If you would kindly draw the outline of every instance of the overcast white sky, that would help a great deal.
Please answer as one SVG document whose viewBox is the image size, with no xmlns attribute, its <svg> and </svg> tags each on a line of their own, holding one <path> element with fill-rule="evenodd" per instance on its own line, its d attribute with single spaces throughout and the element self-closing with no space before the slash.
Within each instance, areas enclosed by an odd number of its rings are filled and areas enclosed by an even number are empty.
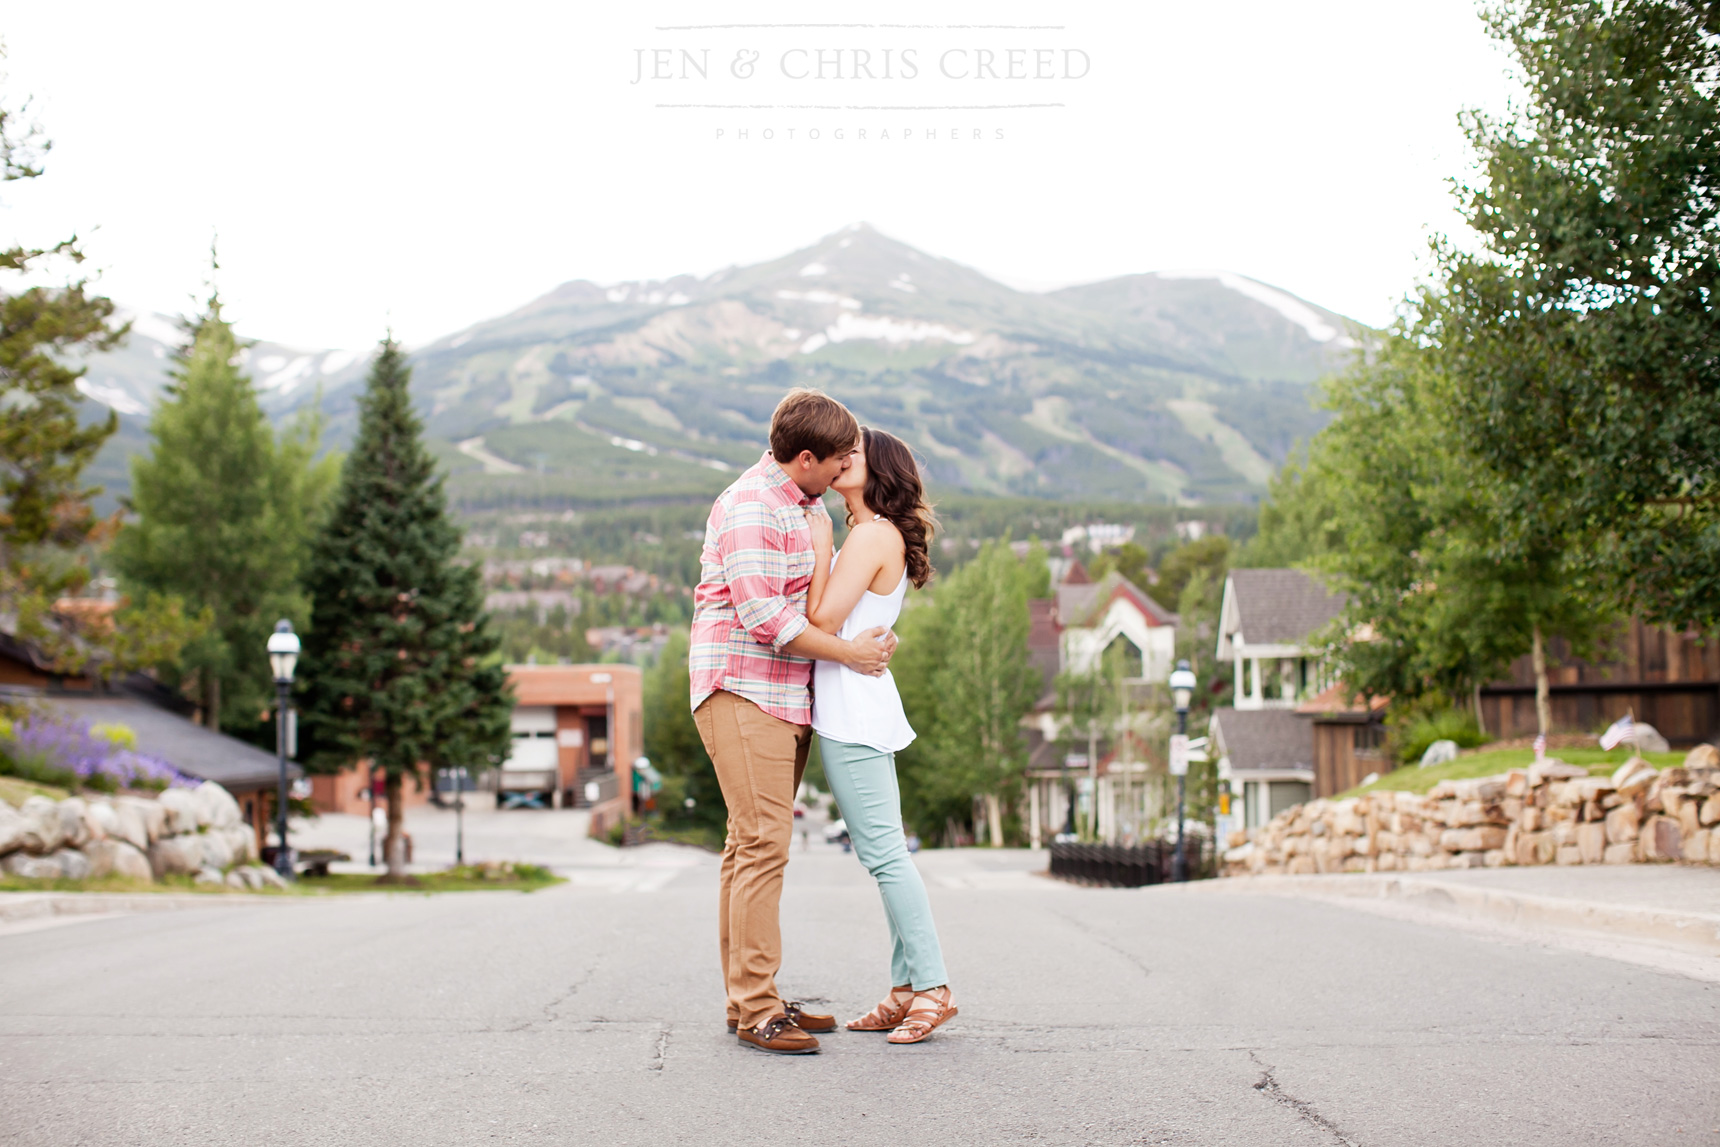
<svg viewBox="0 0 1720 1147">
<path fill-rule="evenodd" d="M 0 3 L 10 104 L 27 94 L 55 146 L 45 178 L 0 188 L 0 242 L 84 235 L 103 290 L 125 305 L 177 313 L 201 291 L 211 232 L 221 235 L 221 288 L 243 332 L 308 348 L 369 345 L 389 323 L 411 345 L 508 310 L 569 279 L 618 280 L 696 273 L 780 255 L 855 220 L 1020 285 L 1044 287 L 1157 269 L 1222 268 L 1252 276 L 1369 323 L 1384 323 L 1424 262 L 1428 234 L 1457 226 L 1445 181 L 1467 162 L 1456 116 L 1464 106 L 1503 106 L 1509 60 L 1485 35 L 1471 0 L 1250 2 L 881 2 L 379 3 Z M 872 26 L 666 29 L 670 26 L 791 22 Z M 650 80 L 654 49 L 668 49 L 670 80 Z M 868 52 L 873 79 L 851 77 L 857 48 Z M 755 51 L 753 75 L 737 79 L 730 66 Z M 719 111 L 659 104 L 767 104 Z M 899 110 L 1018 103 L 1058 107 Z M 682 66 L 681 48 L 705 65 L 707 79 Z M 974 75 L 988 50 L 996 77 Z M 641 48 L 647 78 L 633 84 Z"/>
</svg>

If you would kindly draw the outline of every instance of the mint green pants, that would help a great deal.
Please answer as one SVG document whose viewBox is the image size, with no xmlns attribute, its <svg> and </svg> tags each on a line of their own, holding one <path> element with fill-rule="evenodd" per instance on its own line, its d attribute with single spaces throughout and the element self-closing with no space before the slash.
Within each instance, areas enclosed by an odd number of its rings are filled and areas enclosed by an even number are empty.
<svg viewBox="0 0 1720 1147">
<path fill-rule="evenodd" d="M 910 985 L 918 991 L 948 983 L 925 885 L 908 851 L 901 816 L 901 805 L 893 753 L 820 737 L 823 768 L 860 861 L 878 883 L 892 938 L 892 986 Z"/>
</svg>

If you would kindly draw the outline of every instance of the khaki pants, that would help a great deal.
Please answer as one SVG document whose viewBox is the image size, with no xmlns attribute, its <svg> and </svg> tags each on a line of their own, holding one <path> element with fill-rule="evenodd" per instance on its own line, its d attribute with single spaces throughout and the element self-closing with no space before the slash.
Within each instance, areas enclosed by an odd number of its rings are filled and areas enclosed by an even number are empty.
<svg viewBox="0 0 1720 1147">
<path fill-rule="evenodd" d="M 810 748 L 811 726 L 791 724 L 764 712 L 755 703 L 721 690 L 703 701 L 693 717 L 712 762 L 728 809 L 727 835 L 721 860 L 719 904 L 719 942 L 728 1000 L 728 1014 L 744 1028 L 756 1026 L 784 1009 L 774 979 L 781 965 L 780 898 L 793 832 L 793 804 Z"/>
</svg>

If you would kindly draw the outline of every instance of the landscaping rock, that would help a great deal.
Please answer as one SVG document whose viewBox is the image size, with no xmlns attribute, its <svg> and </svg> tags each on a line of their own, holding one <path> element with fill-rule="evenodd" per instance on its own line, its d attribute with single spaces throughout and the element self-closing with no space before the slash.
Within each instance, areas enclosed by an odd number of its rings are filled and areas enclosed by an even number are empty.
<svg viewBox="0 0 1720 1147">
<path fill-rule="evenodd" d="M 226 873 L 224 880 L 226 886 L 238 890 L 243 891 L 248 889 L 248 885 L 237 869 Z"/>
<path fill-rule="evenodd" d="M 241 823 L 242 816 L 240 807 L 235 799 L 220 785 L 212 781 L 206 781 L 193 791 L 198 801 L 199 815 L 199 824 L 206 827 L 225 829 L 235 827 Z"/>
<path fill-rule="evenodd" d="M 116 838 L 108 838 L 91 842 L 82 850 L 89 863 L 89 879 L 97 879 L 111 875 L 146 881 L 153 880 L 153 875 L 147 856 L 124 840 Z"/>
<path fill-rule="evenodd" d="M 147 850 L 148 846 L 166 833 L 167 812 L 159 801 L 129 796 L 120 796 L 114 802 L 115 809 L 120 815 L 125 837 L 132 844 L 142 850 Z M 134 815 L 142 827 L 142 839 L 136 837 L 130 819 Z"/>
<path fill-rule="evenodd" d="M 28 822 L 24 815 L 4 802 L 0 800 L 0 857 L 24 848 Z"/>
<path fill-rule="evenodd" d="M 194 875 L 202 866 L 202 840 L 196 834 L 163 838 L 154 843 L 149 850 L 149 859 L 156 879 L 169 875 Z"/>
<path fill-rule="evenodd" d="M 1720 749 L 1711 744 L 1700 744 L 1690 750 L 1683 763 L 1683 767 L 1691 769 L 1697 768 L 1706 769 L 1720 769 Z"/>
<path fill-rule="evenodd" d="M 1426 768 L 1450 762 L 1458 758 L 1460 750 L 1456 742 L 1448 739 L 1433 741 L 1424 752 L 1419 762 L 1419 767 Z"/>
<path fill-rule="evenodd" d="M 231 848 L 235 862 L 254 862 L 259 858 L 254 831 L 248 826 L 241 824 L 220 831 L 224 834 Z"/>
<path fill-rule="evenodd" d="M 150 840 L 145 819 L 133 802 L 122 799 L 113 803 L 110 807 L 113 815 L 114 825 L 106 834 L 111 839 L 122 840 L 140 851 L 147 850 Z"/>
<path fill-rule="evenodd" d="M 106 801 L 98 800 L 89 803 L 85 813 L 85 819 L 90 829 L 91 839 L 97 841 L 120 835 L 120 825 L 117 811 L 112 804 Z"/>
<path fill-rule="evenodd" d="M 201 885 L 211 884 L 216 885 L 225 885 L 225 875 L 218 869 L 210 867 L 199 868 L 193 883 Z"/>
<path fill-rule="evenodd" d="M 68 848 L 63 848 L 48 857 L 59 865 L 61 878 L 72 880 L 84 880 L 91 876 L 92 866 L 88 858 L 80 851 Z"/>
<path fill-rule="evenodd" d="M 64 844 L 73 848 L 80 848 L 92 839 L 91 827 L 86 818 L 88 804 L 80 798 L 71 797 L 57 803 L 55 810 L 60 822 L 60 830 Z"/>
<path fill-rule="evenodd" d="M 0 864 L 8 874 L 26 879 L 39 880 L 52 880 L 62 878 L 63 871 L 58 861 L 51 856 L 37 856 L 22 852 L 14 852 L 6 857 Z"/>
<path fill-rule="evenodd" d="M 1670 817 L 1655 816 L 1645 825 L 1641 838 L 1643 845 L 1642 853 L 1645 860 L 1654 861 L 1668 861 L 1681 859 L 1683 854 L 1681 828 L 1678 822 Z"/>
<path fill-rule="evenodd" d="M 287 881 L 278 873 L 270 868 L 259 866 L 253 869 L 266 887 L 283 890 L 288 887 Z"/>
<path fill-rule="evenodd" d="M 1636 862 L 1636 841 L 1608 845 L 1604 853 L 1603 862 L 1607 864 L 1628 864 Z"/>
<path fill-rule="evenodd" d="M 1577 828 L 1577 843 L 1583 862 L 1587 864 L 1598 864 L 1603 862 L 1607 839 L 1604 825 L 1599 823 L 1584 823 Z"/>
<path fill-rule="evenodd" d="M 1710 849 L 1710 838 L 1713 834 L 1713 830 L 1703 829 L 1684 836 L 1682 857 L 1686 860 L 1701 863 L 1706 863 Z"/>
<path fill-rule="evenodd" d="M 1705 799 L 1699 810 L 1699 821 L 1702 825 L 1709 826 L 1720 824 L 1720 794 L 1716 794 Z"/>
<path fill-rule="evenodd" d="M 1555 863 L 1562 866 L 1579 865 L 1584 863 L 1580 848 L 1574 844 L 1560 846 L 1556 851 Z"/>
<path fill-rule="evenodd" d="M 202 866 L 223 870 L 234 863 L 235 859 L 231 845 L 223 832 L 213 831 L 201 835 L 202 859 Z"/>
<path fill-rule="evenodd" d="M 1647 790 L 1651 783 L 1659 779 L 1659 773 L 1653 766 L 1639 758 L 1633 758 L 1619 768 L 1613 775 L 1613 784 L 1619 795 L 1627 799 Z"/>
<path fill-rule="evenodd" d="M 1605 822 L 1606 839 L 1613 845 L 1636 840 L 1640 827 L 1640 814 L 1634 804 L 1625 804 L 1608 812 Z"/>
<path fill-rule="evenodd" d="M 24 850 L 35 855 L 45 855 L 58 849 L 64 842 L 64 834 L 56 802 L 38 795 L 27 798 L 19 810 L 26 822 L 22 840 Z"/>
<path fill-rule="evenodd" d="M 167 813 L 167 824 L 164 835 L 173 836 L 195 832 L 199 826 L 198 820 L 201 803 L 191 789 L 169 788 L 163 791 L 158 799 L 160 807 Z"/>
</svg>

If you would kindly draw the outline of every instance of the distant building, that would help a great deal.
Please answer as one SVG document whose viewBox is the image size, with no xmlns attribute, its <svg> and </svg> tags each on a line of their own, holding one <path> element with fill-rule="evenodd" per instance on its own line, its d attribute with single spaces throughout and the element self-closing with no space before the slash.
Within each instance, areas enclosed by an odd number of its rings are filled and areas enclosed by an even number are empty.
<svg viewBox="0 0 1720 1147">
<path fill-rule="evenodd" d="M 497 778 L 498 804 L 532 798 L 551 807 L 591 808 L 593 835 L 599 835 L 626 815 L 630 806 L 632 762 L 643 755 L 642 672 L 636 665 L 587 664 L 568 666 L 513 665 L 508 668 L 517 703 L 511 720 L 513 749 Z"/>
</svg>

